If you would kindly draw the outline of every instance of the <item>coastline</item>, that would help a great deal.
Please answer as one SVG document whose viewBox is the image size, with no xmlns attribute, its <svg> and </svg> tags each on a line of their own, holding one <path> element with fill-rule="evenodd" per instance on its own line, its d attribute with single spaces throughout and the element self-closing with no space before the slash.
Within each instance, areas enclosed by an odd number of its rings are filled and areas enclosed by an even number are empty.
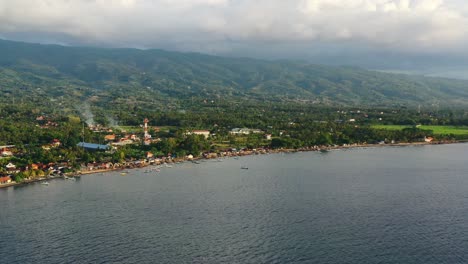
<svg viewBox="0 0 468 264">
<path fill-rule="evenodd" d="M 190 159 L 185 157 L 181 158 L 168 159 L 163 162 L 158 164 L 152 163 L 139 163 L 138 166 L 131 166 L 129 165 L 122 167 L 106 169 L 81 170 L 76 172 L 66 173 L 61 176 L 52 177 L 28 180 L 18 183 L 14 182 L 0 185 L 0 189 L 10 187 L 26 185 L 39 182 L 60 179 L 66 179 L 66 177 L 75 177 L 79 178 L 83 175 L 88 175 L 118 171 L 128 170 L 153 166 L 158 166 L 166 164 L 185 162 L 195 162 L 199 160 L 206 160 L 220 158 L 229 158 L 256 155 L 303 152 L 326 152 L 334 150 L 362 148 L 391 147 L 423 146 L 428 145 L 442 145 L 468 143 L 465 141 L 446 141 L 442 142 L 422 142 L 404 143 L 382 144 L 357 144 L 338 146 L 318 146 L 295 149 L 258 149 L 235 152 L 224 152 L 224 155 L 217 154 L 215 158 L 213 155 L 205 157 L 198 157 Z"/>
</svg>

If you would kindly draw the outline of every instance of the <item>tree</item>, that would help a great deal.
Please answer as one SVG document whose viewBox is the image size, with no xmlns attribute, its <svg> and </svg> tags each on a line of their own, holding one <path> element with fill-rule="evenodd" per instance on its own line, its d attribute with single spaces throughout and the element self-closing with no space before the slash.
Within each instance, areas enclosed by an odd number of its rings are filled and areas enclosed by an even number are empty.
<svg viewBox="0 0 468 264">
<path fill-rule="evenodd" d="M 14 175 L 13 176 L 13 180 L 18 183 L 22 182 L 24 179 L 24 175 L 21 171 L 20 173 L 18 173 Z"/>
</svg>

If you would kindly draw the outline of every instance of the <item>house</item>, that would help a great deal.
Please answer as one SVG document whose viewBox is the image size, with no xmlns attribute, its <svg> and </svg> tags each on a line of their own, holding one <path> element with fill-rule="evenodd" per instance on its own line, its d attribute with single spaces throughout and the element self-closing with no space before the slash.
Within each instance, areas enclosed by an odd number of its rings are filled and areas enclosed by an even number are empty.
<svg viewBox="0 0 468 264">
<path fill-rule="evenodd" d="M 149 159 L 154 157 L 154 154 L 150 152 L 146 152 L 146 158 Z"/>
<path fill-rule="evenodd" d="M 106 135 L 104 138 L 105 141 L 114 141 L 116 139 L 116 135 L 114 134 L 109 134 L 111 135 Z"/>
<path fill-rule="evenodd" d="M 44 145 L 43 144 L 42 149 L 46 150 L 50 150 L 51 148 L 51 146 L 49 145 Z"/>
<path fill-rule="evenodd" d="M 131 139 L 123 138 L 118 141 L 120 142 L 116 142 L 110 143 L 114 146 L 122 146 L 132 144 L 134 143 Z"/>
<path fill-rule="evenodd" d="M 12 170 L 16 169 L 16 165 L 14 165 L 14 164 L 10 162 L 11 163 L 9 163 L 5 166 L 7 170 Z"/>
<path fill-rule="evenodd" d="M 93 163 L 88 163 L 84 168 L 89 171 L 94 170 L 95 166 L 95 164 Z"/>
<path fill-rule="evenodd" d="M 61 144 L 60 140 L 57 139 L 53 139 L 50 144 L 43 145 L 42 148 L 45 150 L 49 150 L 53 148 L 57 148 L 57 147 L 61 146 Z"/>
<path fill-rule="evenodd" d="M 114 168 L 114 164 L 111 162 L 105 162 L 100 164 L 96 167 L 99 169 L 112 169 Z"/>
<path fill-rule="evenodd" d="M 79 147 L 81 147 L 87 150 L 97 151 L 102 150 L 109 150 L 111 147 L 108 145 L 106 145 L 96 144 L 92 143 L 81 142 L 76 145 Z"/>
<path fill-rule="evenodd" d="M 195 130 L 187 132 L 186 131 L 186 135 L 201 135 L 205 137 L 205 139 L 209 137 L 210 135 L 210 131 L 208 130 Z"/>
<path fill-rule="evenodd" d="M 9 163 L 5 166 L 7 171 L 7 172 L 12 173 L 18 173 L 19 171 L 14 164 L 10 162 L 11 163 Z"/>
<path fill-rule="evenodd" d="M 265 134 L 265 139 L 267 140 L 271 140 L 272 138 L 272 134 Z"/>
<path fill-rule="evenodd" d="M 9 176 L 5 176 L 1 177 L 0 175 L 0 184 L 6 184 L 11 183 L 11 178 Z"/>
<path fill-rule="evenodd" d="M 229 133 L 233 135 L 248 135 L 252 133 L 256 134 L 264 132 L 259 129 L 240 128 L 233 128 Z"/>
<path fill-rule="evenodd" d="M 424 137 L 424 141 L 428 143 L 432 142 L 434 139 L 433 137 Z"/>
<path fill-rule="evenodd" d="M 53 139 L 51 143 L 52 148 L 53 147 L 57 147 L 61 146 L 61 144 L 60 140 L 56 139 Z"/>
<path fill-rule="evenodd" d="M 0 155 L 4 157 L 13 156 L 12 150 L 11 152 L 9 149 L 5 148 L 4 149 L 0 151 Z"/>
</svg>

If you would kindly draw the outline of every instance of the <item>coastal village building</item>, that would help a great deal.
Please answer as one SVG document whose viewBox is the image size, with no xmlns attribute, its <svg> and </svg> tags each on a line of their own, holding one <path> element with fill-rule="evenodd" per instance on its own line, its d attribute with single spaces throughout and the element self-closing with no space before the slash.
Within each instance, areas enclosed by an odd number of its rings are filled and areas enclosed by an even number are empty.
<svg viewBox="0 0 468 264">
<path fill-rule="evenodd" d="M 7 172 L 12 173 L 18 173 L 19 171 L 14 164 L 10 162 L 11 163 L 8 163 L 5 167 L 7 171 Z"/>
<path fill-rule="evenodd" d="M 79 147 L 81 147 L 87 150 L 95 151 L 110 150 L 111 147 L 108 145 L 106 145 L 96 144 L 92 143 L 81 142 L 76 145 Z"/>
<path fill-rule="evenodd" d="M 259 129 L 240 128 L 239 128 L 233 128 L 229 133 L 233 135 L 243 135 L 256 134 L 263 133 L 263 131 Z"/>
<path fill-rule="evenodd" d="M 60 140 L 56 139 L 53 139 L 51 143 L 52 146 L 56 147 L 60 147 L 61 145 L 61 144 Z"/>
<path fill-rule="evenodd" d="M 10 177 L 8 176 L 0 176 L 0 184 L 8 184 L 12 182 Z"/>
<path fill-rule="evenodd" d="M 6 157 L 13 156 L 12 150 L 11 152 L 9 149 L 5 148 L 0 151 L 0 156 Z"/>
<path fill-rule="evenodd" d="M 114 134 L 110 134 L 112 135 L 106 135 L 104 138 L 105 141 L 114 141 L 116 139 L 116 135 Z"/>
<path fill-rule="evenodd" d="M 210 131 L 208 130 L 192 130 L 194 131 L 190 131 L 186 132 L 186 135 L 201 135 L 205 137 L 206 140 L 210 135 Z"/>
<path fill-rule="evenodd" d="M 49 150 L 53 148 L 57 148 L 61 146 L 61 144 L 60 140 L 57 139 L 53 139 L 51 143 L 46 145 L 44 145 L 41 147 L 45 150 Z"/>
<path fill-rule="evenodd" d="M 132 144 L 134 143 L 134 141 L 128 138 L 122 138 L 118 141 L 120 142 L 113 142 L 112 145 L 115 146 L 122 146 Z"/>
<path fill-rule="evenodd" d="M 81 167 L 82 170 L 90 171 L 97 170 L 107 170 L 116 168 L 118 165 L 117 163 L 107 162 L 99 163 L 93 162 L 95 163 L 82 164 Z"/>
</svg>

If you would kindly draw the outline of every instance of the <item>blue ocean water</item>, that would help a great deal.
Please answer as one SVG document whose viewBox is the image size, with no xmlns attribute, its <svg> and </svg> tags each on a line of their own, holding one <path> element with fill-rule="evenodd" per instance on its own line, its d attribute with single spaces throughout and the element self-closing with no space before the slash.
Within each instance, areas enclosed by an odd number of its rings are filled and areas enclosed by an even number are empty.
<svg viewBox="0 0 468 264">
<path fill-rule="evenodd" d="M 0 263 L 439 263 L 468 263 L 468 144 L 376 148 L 341 150 L 321 153 L 315 152 L 253 156 L 217 161 L 178 164 L 171 168 L 162 168 L 160 172 L 146 173 L 142 170 L 132 170 L 124 177 L 119 172 L 84 176 L 79 181 L 52 180 L 49 186 L 34 184 L 0 190 Z M 239 169 L 247 165 L 249 170 Z"/>
</svg>

